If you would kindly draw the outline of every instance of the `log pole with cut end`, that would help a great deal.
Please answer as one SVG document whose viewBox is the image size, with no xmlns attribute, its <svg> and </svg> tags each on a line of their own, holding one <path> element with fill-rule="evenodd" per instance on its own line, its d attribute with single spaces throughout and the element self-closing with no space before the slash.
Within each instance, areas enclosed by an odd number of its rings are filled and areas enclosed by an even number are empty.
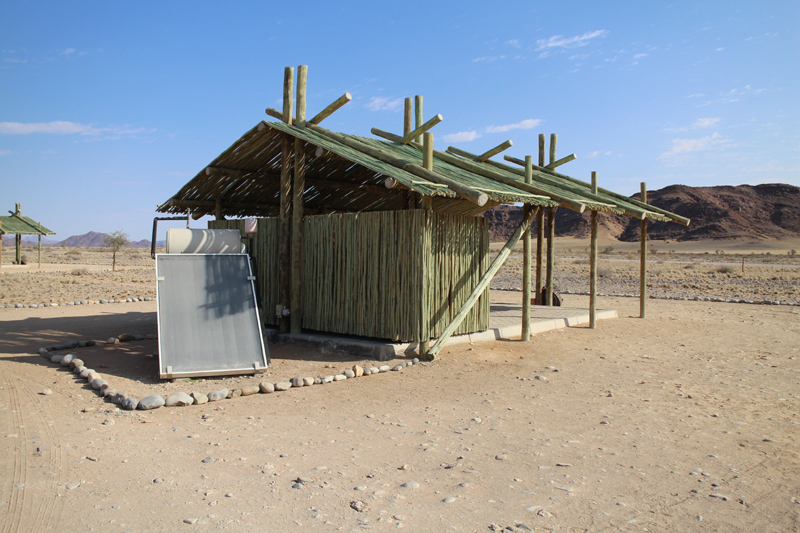
<svg viewBox="0 0 800 533">
<path fill-rule="evenodd" d="M 537 239 L 536 262 L 536 275 L 535 296 L 538 305 L 542 305 L 541 296 L 543 281 L 543 263 L 544 241 L 545 234 L 544 231 L 545 215 L 544 210 L 540 209 L 537 214 Z M 545 157 L 546 139 L 544 134 L 539 134 L 538 141 L 539 141 L 538 154 L 539 166 L 543 166 L 545 161 Z"/>
<path fill-rule="evenodd" d="M 576 159 L 578 157 L 574 154 L 570 154 L 570 155 L 553 162 L 549 164 L 544 168 L 552 170 L 560 166 Z"/>
<path fill-rule="evenodd" d="M 413 112 L 413 98 L 409 97 L 404 99 L 404 111 L 403 134 L 403 138 L 407 137 L 412 130 Z M 406 193 L 406 209 L 414 209 L 416 206 L 416 193 L 412 190 L 408 190 Z"/>
<path fill-rule="evenodd" d="M 414 103 L 415 102 L 414 108 L 415 116 L 415 122 L 414 129 L 421 127 L 423 123 L 423 95 L 415 95 Z M 422 137 L 420 136 L 416 138 L 416 142 L 422 143 Z"/>
<path fill-rule="evenodd" d="M 492 157 L 513 146 L 513 141 L 509 139 L 484 153 L 477 157 L 479 161 L 484 162 L 488 160 Z"/>
<path fill-rule="evenodd" d="M 412 141 L 419 138 L 427 131 L 439 123 L 443 120 L 442 114 L 437 114 L 429 120 L 412 131 L 404 136 L 403 140 L 403 144 L 407 144 Z"/>
<path fill-rule="evenodd" d="M 291 237 L 292 178 L 293 148 L 292 137 L 287 134 L 281 134 L 281 160 L 279 212 L 280 237 L 278 263 L 279 275 L 279 305 L 291 308 Z M 292 97 L 294 69 L 290 67 L 285 67 L 283 103 L 283 121 L 290 125 L 292 121 Z M 279 320 L 279 330 L 284 333 L 289 331 L 290 327 L 289 319 L 281 314 Z"/>
<path fill-rule="evenodd" d="M 351 94 L 349 93 L 345 93 L 336 100 L 330 104 L 319 113 L 312 118 L 309 122 L 316 125 L 320 124 L 324 119 L 331 115 L 340 108 L 352 100 Z"/>
<path fill-rule="evenodd" d="M 289 319 L 291 333 L 300 333 L 302 326 L 302 303 L 303 241 L 305 174 L 305 159 L 304 142 L 298 138 L 294 138 L 294 172 L 292 188 L 292 221 L 291 244 L 291 282 L 290 305 L 291 313 Z M 299 65 L 298 70 L 296 112 L 296 125 L 301 128 L 305 128 L 307 65 Z"/>
<path fill-rule="evenodd" d="M 462 197 L 480 206 L 485 205 L 488 200 L 488 195 L 482 191 L 466 186 L 459 182 L 423 168 L 422 166 L 380 150 L 365 143 L 344 135 L 336 133 L 315 125 L 308 125 L 312 130 L 334 140 L 380 160 L 431 182 L 445 185 Z"/>
<path fill-rule="evenodd" d="M 528 342 L 530 338 L 530 317 L 531 295 L 531 229 L 530 227 L 524 232 L 523 243 L 523 266 L 522 289 L 522 312 L 521 341 Z M 526 156 L 526 175 L 525 179 L 526 183 L 531 183 L 532 179 L 532 160 L 531 156 Z M 527 217 L 533 208 L 531 204 L 526 203 L 523 207 L 523 217 Z"/>
<path fill-rule="evenodd" d="M 647 279 L 647 218 L 641 220 L 640 225 L 640 313 L 640 318 L 646 318 L 647 286 L 646 277 Z M 641 182 L 641 203 L 647 203 L 647 190 L 645 182 Z"/>
<path fill-rule="evenodd" d="M 590 328 L 595 330 L 596 326 L 597 281 L 597 265 L 598 231 L 598 215 L 596 210 L 592 210 L 591 215 L 591 236 L 590 259 Z M 597 189 L 597 173 L 592 170 L 591 175 L 592 192 L 596 195 Z"/>
<path fill-rule="evenodd" d="M 554 250 L 555 228 L 555 217 L 556 207 L 549 207 L 547 213 L 547 247 L 546 284 L 546 288 L 545 305 L 553 306 L 553 290 L 554 268 Z"/>
<path fill-rule="evenodd" d="M 433 134 L 426 131 L 423 135 L 423 167 L 427 170 L 432 172 L 433 166 Z M 430 320 L 430 309 L 428 305 L 428 300 L 424 295 L 426 288 L 423 284 L 422 290 L 423 294 L 420 318 L 420 331 L 424 332 L 428 330 L 425 326 L 425 322 Z M 428 351 L 430 347 L 430 340 L 427 336 L 420 341 L 419 348 L 419 352 L 420 356 L 424 356 Z M 421 196 L 420 208 L 427 210 L 432 210 L 432 197 L 428 195 Z"/>
<path fill-rule="evenodd" d="M 555 228 L 555 215 L 556 209 L 552 207 L 548 209 L 547 232 L 548 230 L 547 245 L 547 265 L 546 300 L 546 305 L 553 306 L 553 290 L 554 268 L 554 250 Z M 549 164 L 553 164 L 556 160 L 557 134 L 553 133 L 550 137 Z"/>
<path fill-rule="evenodd" d="M 285 67 L 283 93 L 283 120 L 288 124 L 292 124 L 293 89 L 294 77 L 294 67 Z"/>
<path fill-rule="evenodd" d="M 434 360 L 438 358 L 438 354 L 444 345 L 453 333 L 460 325 L 466 316 L 481 296 L 493 278 L 502 266 L 521 237 L 524 232 L 527 231 L 535 214 L 535 210 L 524 216 L 522 220 L 509 240 L 500 251 L 486 272 L 454 318 L 442 332 L 436 342 L 426 354 L 429 360 Z"/>
</svg>

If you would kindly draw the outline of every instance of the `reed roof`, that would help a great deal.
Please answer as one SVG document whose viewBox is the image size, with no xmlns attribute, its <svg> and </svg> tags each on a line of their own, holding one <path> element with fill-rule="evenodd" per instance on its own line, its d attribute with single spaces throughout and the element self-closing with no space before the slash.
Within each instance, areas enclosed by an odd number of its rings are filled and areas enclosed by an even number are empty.
<svg viewBox="0 0 800 533">
<path fill-rule="evenodd" d="M 0 216 L 0 233 L 4 234 L 27 235 L 55 235 L 55 232 L 43 226 L 29 217 L 17 214 L 13 214 L 9 216 Z"/>
<path fill-rule="evenodd" d="M 190 209 L 193 215 L 213 214 L 218 206 L 224 217 L 259 217 L 275 215 L 279 209 L 282 141 L 284 135 L 301 140 L 301 148 L 305 156 L 305 179 L 304 206 L 312 212 L 354 212 L 404 209 L 407 204 L 407 190 L 433 197 L 433 210 L 443 213 L 478 214 L 499 204 L 524 203 L 546 207 L 559 206 L 619 213 L 665 221 L 679 221 L 682 217 L 622 196 L 602 192 L 592 195 L 588 184 L 565 175 L 539 168 L 534 170 L 532 186 L 525 186 L 522 169 L 492 161 L 476 161 L 462 151 L 434 152 L 433 174 L 487 195 L 488 201 L 482 206 L 462 197 L 449 186 L 409 172 L 409 165 L 422 167 L 422 151 L 420 146 L 330 132 L 318 126 L 300 127 L 282 122 L 262 121 L 211 162 L 157 210 L 163 213 L 184 213 Z M 387 179 L 398 186 L 388 189 Z"/>
</svg>

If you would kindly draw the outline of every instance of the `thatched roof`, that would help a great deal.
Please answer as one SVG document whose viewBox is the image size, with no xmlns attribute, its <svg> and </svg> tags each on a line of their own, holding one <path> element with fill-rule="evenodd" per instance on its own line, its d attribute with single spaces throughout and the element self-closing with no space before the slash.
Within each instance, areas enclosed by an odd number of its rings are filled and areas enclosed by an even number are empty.
<svg viewBox="0 0 800 533">
<path fill-rule="evenodd" d="M 55 232 L 43 226 L 29 217 L 17 214 L 13 214 L 10 216 L 0 216 L 0 234 L 31 235 L 55 235 Z"/>
<path fill-rule="evenodd" d="M 445 213 L 478 214 L 497 205 L 520 202 L 540 206 L 562 206 L 577 210 L 590 209 L 666 221 L 681 221 L 679 216 L 607 191 L 592 195 L 589 184 L 545 168 L 535 167 L 531 186 L 524 183 L 524 170 L 490 160 L 482 161 L 471 158 L 471 154 L 455 149 L 434 153 L 432 173 L 418 172 L 422 165 L 422 149 L 415 143 L 405 144 L 331 132 L 313 124 L 300 127 L 280 122 L 262 121 L 216 158 L 157 210 L 164 213 L 185 213 L 188 209 L 196 216 L 218 212 L 226 217 L 259 217 L 277 214 L 280 201 L 280 184 L 282 141 L 284 136 L 300 140 L 305 158 L 305 179 L 304 206 L 310 212 L 351 212 L 404 209 L 407 204 L 407 190 L 432 197 L 434 211 Z M 463 188 L 483 196 L 482 203 L 465 198 Z"/>
</svg>

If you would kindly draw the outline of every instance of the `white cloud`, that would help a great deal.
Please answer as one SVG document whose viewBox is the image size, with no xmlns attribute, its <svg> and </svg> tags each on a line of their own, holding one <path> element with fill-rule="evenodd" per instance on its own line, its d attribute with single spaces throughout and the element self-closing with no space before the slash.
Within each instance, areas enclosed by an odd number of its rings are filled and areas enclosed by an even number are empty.
<svg viewBox="0 0 800 533">
<path fill-rule="evenodd" d="M 696 122 L 693 125 L 694 128 L 705 128 L 715 126 L 721 119 L 721 117 L 715 117 L 713 118 L 698 118 Z"/>
<path fill-rule="evenodd" d="M 4 156 L 9 155 L 12 153 L 11 150 L 0 150 L 0 156 Z"/>
<path fill-rule="evenodd" d="M 676 155 L 694 152 L 701 152 L 708 151 L 723 147 L 730 143 L 715 131 L 712 135 L 695 139 L 690 139 L 680 138 L 672 140 L 672 147 L 670 151 L 661 154 L 661 158 L 669 158 Z"/>
<path fill-rule="evenodd" d="M 586 157 L 589 158 L 595 158 L 599 156 L 608 156 L 612 155 L 612 151 L 593 151 Z"/>
<path fill-rule="evenodd" d="M 113 137 L 128 136 L 146 132 L 145 128 L 115 127 L 100 128 L 90 125 L 66 121 L 52 121 L 54 122 L 39 123 L 0 122 L 0 134 L 15 135 L 42 134 L 47 134 L 97 136 L 104 135 Z"/>
<path fill-rule="evenodd" d="M 504 43 L 506 45 L 511 46 L 516 48 L 520 48 L 521 46 L 519 40 L 515 39 L 513 40 L 509 40 Z"/>
<path fill-rule="evenodd" d="M 76 52 L 77 51 L 73 48 L 68 48 L 61 52 L 61 55 L 70 55 Z"/>
<path fill-rule="evenodd" d="M 633 59 L 639 59 L 645 57 L 646 57 L 650 54 L 646 53 L 638 53 L 633 56 Z"/>
<path fill-rule="evenodd" d="M 520 122 L 512 124 L 496 126 L 489 126 L 485 129 L 487 133 L 500 133 L 518 129 L 531 129 L 537 126 L 541 123 L 541 119 L 527 119 Z"/>
<path fill-rule="evenodd" d="M 367 109 L 374 111 L 386 110 L 391 111 L 397 110 L 404 105 L 403 98 L 398 98 L 392 99 L 385 97 L 372 96 L 366 105 Z"/>
<path fill-rule="evenodd" d="M 444 141 L 449 142 L 469 142 L 481 137 L 481 136 L 475 129 L 470 131 L 465 131 L 459 132 L 452 134 L 447 134 L 442 137 Z"/>
<path fill-rule="evenodd" d="M 508 57 L 505 55 L 502 55 L 498 56 L 484 56 L 473 59 L 473 62 L 493 62 L 506 59 Z"/>
<path fill-rule="evenodd" d="M 574 48 L 587 45 L 591 39 L 604 36 L 608 33 L 607 30 L 598 30 L 591 32 L 587 32 L 582 35 L 566 38 L 560 35 L 556 35 L 546 39 L 537 40 L 537 46 L 536 50 L 543 50 L 551 48 Z"/>
</svg>

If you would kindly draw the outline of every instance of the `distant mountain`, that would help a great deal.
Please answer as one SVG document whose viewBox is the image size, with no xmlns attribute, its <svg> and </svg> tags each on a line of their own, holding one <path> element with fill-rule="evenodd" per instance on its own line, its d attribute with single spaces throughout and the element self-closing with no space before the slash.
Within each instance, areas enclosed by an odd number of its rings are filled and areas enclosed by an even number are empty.
<svg viewBox="0 0 800 533">
<path fill-rule="evenodd" d="M 34 236 L 24 235 L 22 241 L 22 246 L 38 246 L 38 237 Z M 58 244 L 58 241 L 53 240 L 46 237 L 42 237 L 42 246 L 54 246 Z M 7 236 L 2 238 L 2 246 L 14 246 L 14 236 L 9 237 Z"/>
<path fill-rule="evenodd" d="M 74 247 L 106 247 L 105 240 L 110 234 L 91 231 L 83 235 L 77 236 L 72 236 L 59 243 L 59 246 Z"/>
<path fill-rule="evenodd" d="M 106 233 L 96 232 L 91 231 L 83 235 L 72 236 L 62 241 L 56 241 L 44 238 L 42 240 L 42 246 L 48 246 L 83 247 L 106 247 L 105 239 L 110 235 Z M 145 239 L 131 242 L 126 246 L 136 248 L 150 248 L 152 242 Z M 38 245 L 37 237 L 23 236 L 23 246 L 34 246 Z M 2 242 L 2 246 L 14 246 L 14 237 L 3 237 Z M 164 246 L 163 241 L 158 241 L 157 246 Z"/>
<path fill-rule="evenodd" d="M 764 240 L 800 237 L 800 187 L 784 184 L 766 184 L 751 186 L 690 187 L 683 185 L 672 185 L 656 191 L 648 191 L 648 203 L 691 219 L 689 227 L 677 224 L 652 221 L 648 221 L 648 235 L 650 239 L 664 240 L 687 241 L 710 239 L 751 239 Z M 522 207 L 503 205 L 486 212 L 485 216 L 489 219 L 490 241 L 506 241 L 521 220 Z M 613 238 L 623 241 L 639 241 L 640 220 L 627 216 L 599 213 L 600 236 Z M 557 236 L 588 237 L 590 212 L 579 213 L 562 208 L 557 211 L 555 227 Z M 639 200 L 640 195 L 636 194 L 631 197 Z"/>
</svg>

